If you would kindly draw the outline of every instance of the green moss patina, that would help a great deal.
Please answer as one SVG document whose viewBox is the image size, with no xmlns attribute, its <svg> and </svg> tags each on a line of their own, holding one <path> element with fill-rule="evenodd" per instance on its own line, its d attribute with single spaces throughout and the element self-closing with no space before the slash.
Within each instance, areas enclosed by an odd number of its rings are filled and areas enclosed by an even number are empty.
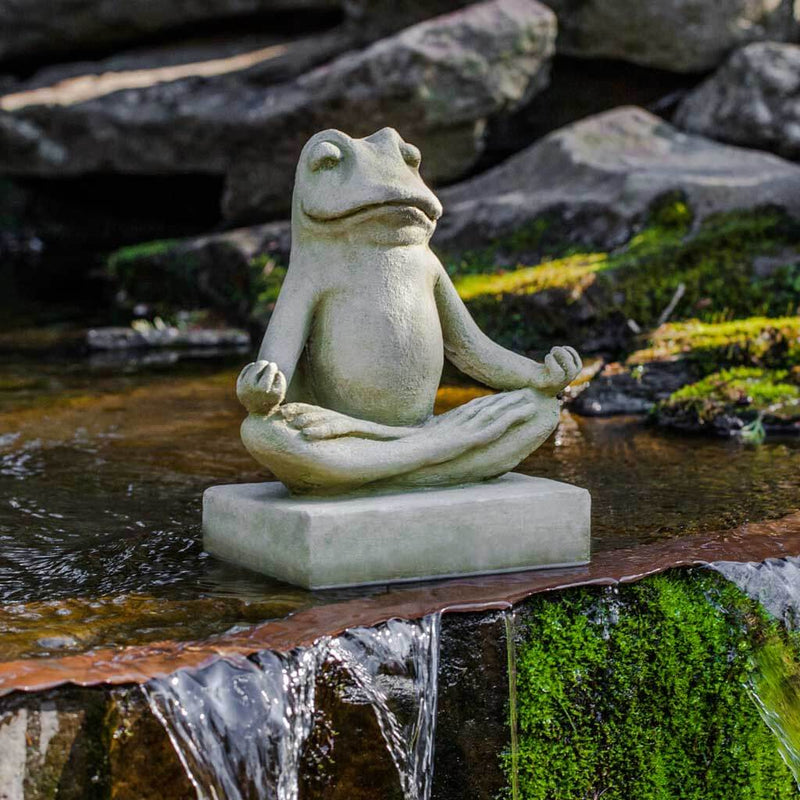
<svg viewBox="0 0 800 800">
<path fill-rule="evenodd" d="M 670 194 L 652 206 L 645 227 L 622 248 L 610 252 L 582 251 L 573 245 L 558 245 L 548 238 L 554 229 L 554 222 L 546 217 L 481 251 L 448 261 L 448 269 L 477 320 L 491 336 L 520 349 L 534 349 L 566 332 L 592 338 L 609 326 L 634 320 L 644 329 L 653 327 L 681 283 L 685 291 L 673 316 L 678 318 L 695 317 L 706 323 L 762 315 L 777 316 L 797 314 L 800 293 L 800 266 L 794 249 L 800 244 L 800 225 L 781 211 L 769 208 L 715 215 L 694 226 L 691 211 L 680 195 Z M 498 264 L 513 263 L 515 253 L 524 254 L 531 252 L 551 254 L 547 260 L 532 267 L 518 262 L 514 269 L 498 268 Z M 760 273 L 754 266 L 755 258 L 766 255 L 780 260 L 785 252 L 787 261 Z"/>
<path fill-rule="evenodd" d="M 650 335 L 647 347 L 633 353 L 627 360 L 629 366 L 677 358 L 688 358 L 706 374 L 722 366 L 759 366 L 791 369 L 800 363 L 800 316 L 778 318 L 758 317 L 714 323 L 706 323 L 696 319 L 663 325 Z"/>
<path fill-rule="evenodd" d="M 683 387 L 674 393 L 657 407 L 656 414 L 679 421 L 706 423 L 723 414 L 734 415 L 747 420 L 766 415 L 777 418 L 792 419 L 800 417 L 800 386 L 797 381 L 799 376 L 786 370 L 772 370 L 754 367 L 735 367 L 712 373 L 701 380 Z"/>
<path fill-rule="evenodd" d="M 765 713 L 777 714 L 797 696 L 798 642 L 736 588 L 714 573 L 669 573 L 618 589 L 587 589 L 534 598 L 520 615 L 524 638 L 517 650 L 517 691 L 519 706 L 519 794 L 526 800 L 585 800 L 589 798 L 653 800 L 787 800 L 797 798 L 798 787 L 779 750 L 779 742 L 762 720 L 751 696 L 756 691 Z M 791 732 L 798 713 L 785 720 Z M 759 671 L 764 664 L 773 666 L 771 674 Z"/>
</svg>

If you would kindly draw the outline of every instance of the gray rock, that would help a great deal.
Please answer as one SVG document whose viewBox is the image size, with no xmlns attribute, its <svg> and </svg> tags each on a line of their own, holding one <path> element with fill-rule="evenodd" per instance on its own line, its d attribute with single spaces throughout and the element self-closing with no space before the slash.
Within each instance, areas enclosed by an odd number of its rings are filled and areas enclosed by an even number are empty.
<svg viewBox="0 0 800 800">
<path fill-rule="evenodd" d="M 681 128 L 723 141 L 776 152 L 786 158 L 800 160 L 800 46 L 775 43 L 756 43 L 743 48 L 734 53 L 722 67 L 683 100 L 676 113 L 675 122 Z"/>
<path fill-rule="evenodd" d="M 611 248 L 626 240 L 643 219 L 650 204 L 659 196 L 674 190 L 683 192 L 698 221 L 716 212 L 774 204 L 800 216 L 800 167 L 772 155 L 720 144 L 698 136 L 682 133 L 657 117 L 637 107 L 623 107 L 587 118 L 553 133 L 490 171 L 439 192 L 445 211 L 433 242 L 446 249 L 461 249 L 478 246 L 508 234 L 546 214 L 555 213 L 565 219 L 573 239 Z"/>
<path fill-rule="evenodd" d="M 0 0 L 0 60 L 46 58 L 90 48 L 133 42 L 169 29 L 211 20 L 220 20 L 281 10 L 305 11 L 340 7 L 340 0 L 157 0 L 124 0 L 27 0 L 23 3 L 13 0 Z"/>
<path fill-rule="evenodd" d="M 687 362 L 678 360 L 667 362 L 651 362 L 638 371 L 616 367 L 603 369 L 570 403 L 570 409 L 583 416 L 607 416 L 631 414 L 642 414 L 650 412 L 657 402 L 663 400 L 692 380 L 693 372 Z"/>
<path fill-rule="evenodd" d="M 790 41 L 796 38 L 798 30 L 798 11 L 793 0 L 636 0 L 545 0 L 557 14 L 559 22 L 559 52 L 583 57 L 619 59 L 675 72 L 698 72 L 714 68 L 735 48 L 753 41 L 769 40 Z"/>
<path fill-rule="evenodd" d="M 255 221 L 288 209 L 296 159 L 306 138 L 321 128 L 338 127 L 358 137 L 383 126 L 393 126 L 425 152 L 424 175 L 433 182 L 455 179 L 470 168 L 481 153 L 486 119 L 526 101 L 545 85 L 555 37 L 555 15 L 535 0 L 490 0 L 419 24 L 361 50 L 341 56 L 296 78 L 272 86 L 268 67 L 271 60 L 314 57 L 314 39 L 292 44 L 288 52 L 272 51 L 243 64 L 229 59 L 215 73 L 171 78 L 169 73 L 116 72 L 111 75 L 88 74 L 45 87 L 35 83 L 0 98 L 0 169 L 10 174 L 54 177 L 95 173 L 167 174 L 200 173 L 227 177 L 224 211 L 228 220 Z M 90 72 L 105 73 L 104 64 L 95 64 Z"/>
<path fill-rule="evenodd" d="M 216 351 L 227 349 L 247 349 L 250 344 L 250 337 L 245 331 L 226 328 L 214 329 L 210 328 L 182 329 L 172 326 L 139 328 L 114 327 L 105 327 L 90 329 L 87 333 L 87 346 L 92 350 L 126 350 L 148 348 L 210 348 Z M 46 641 L 40 640 L 40 646 L 54 648 L 64 646 L 58 643 L 59 637 L 52 637 Z"/>
</svg>

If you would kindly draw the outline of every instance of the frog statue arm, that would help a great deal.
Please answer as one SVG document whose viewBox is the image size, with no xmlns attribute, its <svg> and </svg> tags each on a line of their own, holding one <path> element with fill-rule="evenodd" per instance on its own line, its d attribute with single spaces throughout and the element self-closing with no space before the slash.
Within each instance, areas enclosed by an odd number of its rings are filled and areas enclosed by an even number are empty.
<svg viewBox="0 0 800 800">
<path fill-rule="evenodd" d="M 492 388 L 505 391 L 529 387 L 548 396 L 554 396 L 566 387 L 580 372 L 583 365 L 578 354 L 572 347 L 554 347 L 541 364 L 506 349 L 492 341 L 476 324 L 457 292 L 449 276 L 437 258 L 435 296 L 443 333 L 445 353 L 450 361 L 464 373 Z"/>
</svg>

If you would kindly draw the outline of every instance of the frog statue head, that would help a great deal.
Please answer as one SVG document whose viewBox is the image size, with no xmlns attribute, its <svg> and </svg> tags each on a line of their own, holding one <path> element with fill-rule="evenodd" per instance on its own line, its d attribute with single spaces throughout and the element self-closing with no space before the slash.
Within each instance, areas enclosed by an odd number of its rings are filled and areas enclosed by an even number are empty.
<svg viewBox="0 0 800 800">
<path fill-rule="evenodd" d="M 404 141 L 396 130 L 386 127 L 366 138 L 355 139 L 333 128 L 316 134 L 304 146 L 297 167 L 293 199 L 292 230 L 294 242 L 312 239 L 336 239 L 373 246 L 395 246 L 423 244 L 429 240 L 442 213 L 441 203 L 423 181 L 419 171 L 421 156 L 418 148 Z"/>
</svg>

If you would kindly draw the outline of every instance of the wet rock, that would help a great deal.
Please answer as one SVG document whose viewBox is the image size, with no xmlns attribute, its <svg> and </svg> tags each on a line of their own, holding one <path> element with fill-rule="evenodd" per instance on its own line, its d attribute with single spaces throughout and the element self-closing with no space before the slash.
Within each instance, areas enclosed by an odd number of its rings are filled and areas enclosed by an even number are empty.
<svg viewBox="0 0 800 800">
<path fill-rule="evenodd" d="M 772 615 L 778 619 L 788 628 L 800 629 L 800 558 L 794 557 L 769 559 L 762 562 L 719 561 L 710 566 L 736 585 L 749 596 L 757 601 Z"/>
<path fill-rule="evenodd" d="M 760 442 L 768 436 L 800 436 L 800 386 L 796 383 L 797 373 L 753 367 L 735 367 L 711 373 L 700 380 L 687 385 L 656 406 L 655 419 L 661 425 L 685 431 L 715 434 L 722 436 L 736 435 L 747 441 Z"/>
<path fill-rule="evenodd" d="M 717 0 L 713 3 L 694 0 L 642 0 L 633 4 L 627 0 L 545 0 L 559 17 L 559 51 L 571 55 L 620 59 L 677 72 L 697 72 L 713 68 L 733 49 L 749 42 L 764 40 L 791 41 L 797 36 L 798 19 L 793 0 Z"/>
<path fill-rule="evenodd" d="M 17 695 L 0 710 L 0 799 L 8 800 L 99 800 L 106 797 L 107 788 L 103 736 L 103 718 L 105 703 L 102 690 L 66 690 L 35 695 Z"/>
<path fill-rule="evenodd" d="M 682 133 L 651 113 L 637 107 L 623 107 L 587 118 L 553 133 L 488 172 L 438 192 L 446 210 L 433 241 L 445 249 L 482 246 L 493 239 L 506 235 L 543 216 L 555 213 L 566 222 L 571 239 L 611 248 L 627 240 L 642 220 L 648 207 L 657 197 L 676 190 L 683 193 L 698 222 L 717 212 L 768 205 L 780 206 L 796 216 L 800 214 L 800 168 L 772 155 L 719 144 L 698 136 Z"/>
<path fill-rule="evenodd" d="M 108 693 L 108 709 L 105 720 L 108 732 L 107 766 L 111 800 L 194 800 L 198 796 L 185 772 L 164 728 L 152 714 L 141 691 L 137 688 L 113 690 Z"/>
<path fill-rule="evenodd" d="M 90 350 L 123 350 L 147 348 L 169 348 L 182 347 L 195 348 L 232 349 L 247 348 L 250 344 L 250 336 L 244 331 L 233 329 L 190 328 L 185 330 L 174 326 L 142 326 L 134 327 L 106 327 L 91 329 L 87 332 L 87 344 Z"/>
<path fill-rule="evenodd" d="M 268 48 L 206 64 L 182 65 L 177 73 L 160 62 L 149 69 L 108 72 L 103 62 L 92 65 L 81 75 L 43 87 L 35 80 L 0 98 L 0 168 L 9 174 L 53 177 L 94 173 L 161 174 L 197 173 L 224 176 L 228 182 L 223 203 L 227 219 L 249 221 L 288 209 L 297 155 L 308 136 L 325 127 L 339 127 L 358 137 L 390 124 L 425 152 L 424 172 L 430 181 L 453 180 L 471 167 L 480 155 L 487 118 L 527 100 L 546 83 L 548 61 L 554 48 L 555 16 L 535 0 L 488 0 L 458 11 L 423 22 L 361 50 L 343 55 L 294 79 L 273 83 L 280 71 L 271 62 L 316 57 L 325 48 L 313 39 Z"/>
<path fill-rule="evenodd" d="M 442 660 L 440 670 L 436 744 L 432 800 L 493 800 L 502 795 L 506 782 L 502 767 L 502 755 L 509 745 L 509 692 L 507 642 L 503 615 L 496 613 L 450 615 L 444 618 L 442 632 Z"/>
<path fill-rule="evenodd" d="M 683 129 L 726 142 L 775 152 L 788 159 L 800 160 L 800 46 L 770 42 L 752 44 L 735 52 L 722 67 L 683 100 L 675 117 L 676 124 Z"/>
<path fill-rule="evenodd" d="M 4 22 L 0 34 L 0 61 L 53 58 L 64 54 L 133 42 L 173 29 L 213 20 L 217 21 L 284 10 L 310 12 L 339 7 L 339 0 L 219 0 L 159 0 L 158 4 L 147 0 L 127 0 L 123 3 L 107 0 L 28 0 L 23 4 L 10 0 L 1 0 L 0 17 Z"/>
<path fill-rule="evenodd" d="M 656 403 L 666 398 L 693 379 L 692 367 L 683 360 L 667 362 L 656 362 L 629 368 L 616 363 L 607 365 L 570 404 L 570 409 L 583 416 L 605 416 L 649 413 Z"/>
</svg>

